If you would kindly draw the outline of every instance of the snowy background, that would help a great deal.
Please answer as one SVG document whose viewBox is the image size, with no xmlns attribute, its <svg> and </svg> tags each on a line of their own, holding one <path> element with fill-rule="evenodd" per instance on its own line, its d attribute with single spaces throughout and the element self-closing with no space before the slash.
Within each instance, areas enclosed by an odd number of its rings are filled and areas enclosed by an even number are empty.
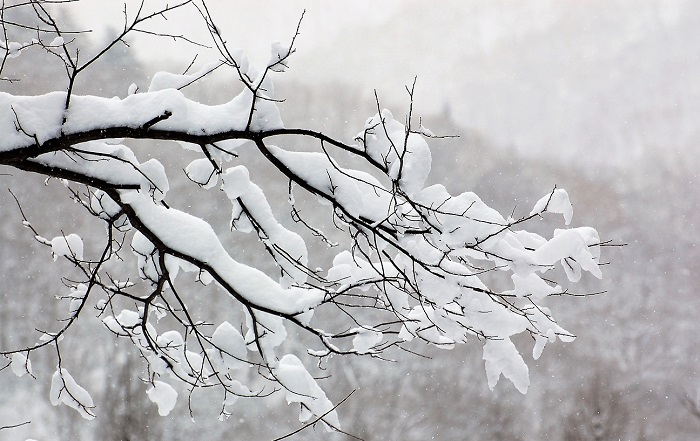
<svg viewBox="0 0 700 441">
<path fill-rule="evenodd" d="M 697 220 L 700 122 L 700 7 L 693 1 L 622 0 L 585 2 L 537 1 L 508 2 L 446 1 L 437 6 L 422 2 L 296 2 L 211 2 L 229 42 L 239 42 L 253 60 L 268 58 L 270 41 L 289 39 L 303 9 L 307 10 L 290 71 L 277 80 L 277 94 L 288 99 L 281 109 L 287 126 L 307 126 L 349 140 L 374 111 L 373 91 L 398 116 L 407 109 L 405 87 L 417 76 L 416 109 L 432 132 L 461 135 L 458 139 L 432 142 L 434 161 L 431 182 L 442 182 L 452 191 L 469 189 L 503 212 L 530 206 L 555 185 L 567 189 L 575 208 L 575 224 L 595 226 L 604 238 L 630 244 L 626 248 L 607 250 L 603 296 L 563 303 L 557 310 L 561 324 L 579 336 L 574 343 L 554 347 L 530 368 L 531 390 L 523 397 L 509 384 L 501 382 L 493 393 L 486 387 L 480 349 L 476 345 L 448 353 L 435 352 L 432 361 L 410 356 L 396 364 L 360 359 L 342 360 L 335 368 L 336 387 L 327 392 L 335 403 L 356 387 L 358 392 L 338 410 L 345 429 L 366 439 L 588 439 L 580 432 L 596 426 L 609 439 L 697 439 L 700 422 L 681 405 L 684 394 L 695 395 L 700 383 L 698 272 L 700 231 Z M 33 423 L 2 435 L 15 439 L 117 439 L 124 426 L 138 427 L 150 439 L 232 439 L 269 439 L 298 427 L 285 402 L 247 401 L 236 416 L 223 423 L 216 420 L 219 410 L 202 395 L 192 422 L 182 401 L 168 417 L 161 419 L 136 378 L 141 367 L 134 353 L 88 323 L 81 337 L 95 342 L 91 350 L 72 354 L 73 365 L 83 363 L 82 385 L 90 390 L 98 406 L 98 419 L 86 423 L 70 410 L 49 406 L 49 384 L 0 374 L 0 426 L 30 419 Z M 21 220 L 9 194 L 1 194 L 0 207 L 0 346 L 7 347 L 23 338 L 22 317 L 37 317 L 47 307 L 41 298 L 54 295 L 57 271 L 34 255 L 32 240 L 19 226 Z M 196 50 L 145 39 L 132 44 L 136 51 L 116 53 L 82 92 L 124 96 L 131 81 L 147 87 L 151 73 L 168 67 L 181 72 Z M 30 215 L 50 226 L 51 218 L 83 222 L 78 208 L 46 213 L 55 198 L 69 199 L 59 186 L 1 176 L 18 195 L 38 201 Z M 121 26 L 120 2 L 90 1 L 64 19 L 95 29 L 98 41 Z M 229 85 L 225 79 L 200 91 L 203 101 L 216 102 Z M 40 81 L 22 86 L 27 94 L 50 90 L 51 71 Z M 591 281 L 590 292 L 602 287 Z M 285 186 L 276 195 L 286 196 Z"/>
</svg>

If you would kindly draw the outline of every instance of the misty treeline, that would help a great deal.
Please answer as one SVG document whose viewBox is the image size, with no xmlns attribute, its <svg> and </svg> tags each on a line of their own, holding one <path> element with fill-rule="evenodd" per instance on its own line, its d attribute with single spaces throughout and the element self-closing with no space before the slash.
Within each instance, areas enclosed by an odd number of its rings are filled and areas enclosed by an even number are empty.
<svg viewBox="0 0 700 441">
<path fill-rule="evenodd" d="M 548 355 L 530 364 L 531 387 L 527 395 L 521 395 L 511 383 L 502 382 L 491 392 L 485 383 L 480 343 L 473 341 L 448 353 L 434 348 L 423 348 L 416 354 L 392 354 L 393 362 L 363 357 L 334 358 L 323 366 L 334 382 L 328 396 L 336 403 L 355 391 L 340 407 L 344 431 L 366 439 L 568 440 L 663 439 L 669 434 L 690 440 L 700 432 L 700 420 L 686 410 L 684 397 L 695 395 L 698 342 L 695 286 L 699 281 L 692 264 L 700 260 L 697 239 L 700 232 L 693 217 L 700 194 L 696 187 L 697 160 L 653 153 L 631 167 L 579 171 L 574 164 L 554 163 L 545 158 L 522 157 L 489 142 L 488 135 L 469 131 L 469 123 L 446 113 L 423 117 L 423 123 L 435 133 L 461 135 L 432 142 L 433 170 L 430 181 L 444 183 L 449 190 L 471 189 L 500 212 L 526 211 L 555 185 L 567 189 L 576 209 L 576 225 L 591 225 L 625 247 L 608 253 L 604 281 L 583 279 L 582 292 L 608 291 L 596 296 L 579 299 L 550 299 L 549 304 L 565 327 L 578 336 L 576 343 L 547 347 Z M 7 433 L 43 439 L 188 439 L 196 436 L 208 439 L 267 439 L 298 429 L 297 415 L 283 400 L 248 400 L 224 423 L 217 420 L 221 404 L 209 390 L 195 391 L 190 406 L 181 401 L 167 418 L 159 418 L 156 406 L 147 399 L 143 379 L 147 374 L 135 348 L 88 321 L 75 323 L 61 353 L 75 378 L 80 378 L 99 406 L 100 418 L 87 422 L 71 409 L 49 405 L 49 382 L 0 375 L 0 426 L 32 421 Z M 70 225 L 71 230 L 101 234 L 104 226 L 88 217 L 59 180 L 1 170 L 0 209 L 0 348 L 30 346 L 35 340 L 34 329 L 50 329 L 65 312 L 54 297 L 64 295 L 63 277 L 70 278 L 22 225 L 23 218 L 15 198 L 37 231 L 50 231 Z M 306 126 L 341 139 L 350 137 L 377 108 L 370 93 L 350 90 L 338 82 L 308 86 L 287 75 L 275 85 L 286 101 L 280 105 L 286 126 Z M 123 97 L 132 82 L 145 89 L 155 68 L 142 63 L 125 47 L 118 47 L 99 62 L 109 67 L 83 79 L 76 93 Z M 63 75 L 60 64 L 40 63 L 25 55 L 14 61 L 13 74 L 21 81 L 0 84 L 0 90 L 31 95 L 53 90 L 55 77 Z M 211 224 L 225 227 L 230 222 L 230 211 L 210 204 L 182 173 L 170 173 L 170 194 L 177 194 L 178 205 L 209 214 Z M 272 185 L 274 174 L 260 158 L 250 157 L 246 165 L 258 176 L 270 175 L 270 182 L 258 180 L 272 206 L 283 205 L 289 196 L 286 188 Z M 199 101 L 216 104 L 231 85 L 223 81 L 192 87 Z M 196 306 L 215 324 L 227 319 L 228 312 L 204 296 Z M 34 372 L 51 373 L 55 368 L 55 355 L 38 351 L 31 358 Z M 305 430 L 304 439 L 344 439 L 345 435 Z M 329 219 L 310 217 L 311 224 L 328 226 Z M 303 335 L 287 344 L 304 348 Z M 154 147 L 154 155 L 169 151 L 163 145 Z M 533 228 L 552 229 L 548 219 Z M 265 266 L 264 255 L 250 264 Z M 330 253 L 318 245 L 311 253 Z M 255 237 L 243 248 L 255 246 Z M 281 220 L 289 211 L 279 210 Z M 174 159 L 168 167 L 180 166 Z"/>
</svg>

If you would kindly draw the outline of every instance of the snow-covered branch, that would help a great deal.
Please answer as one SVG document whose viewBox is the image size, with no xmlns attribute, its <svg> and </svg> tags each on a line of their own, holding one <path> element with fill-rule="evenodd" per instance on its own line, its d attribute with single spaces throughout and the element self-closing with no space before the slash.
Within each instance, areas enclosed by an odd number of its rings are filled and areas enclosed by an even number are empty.
<svg viewBox="0 0 700 441">
<path fill-rule="evenodd" d="M 526 216 L 506 218 L 469 191 L 453 196 L 441 185 L 424 186 L 431 169 L 430 130 L 413 127 L 413 88 L 408 89 L 412 101 L 404 124 L 379 105 L 354 140 L 339 140 L 306 128 L 284 128 L 270 78 L 289 67 L 298 30 L 288 46 L 273 44 L 270 62 L 256 75 L 241 52 L 228 47 L 203 2 L 189 0 L 146 15 L 141 8 L 112 42 L 83 64 L 64 42 L 59 42 L 69 81 L 67 89 L 33 97 L 0 92 L 0 165 L 88 186 L 84 193 L 71 190 L 88 214 L 105 221 L 107 244 L 94 262 L 83 256 L 82 240 L 72 232 L 47 241 L 56 257 L 64 257 L 81 270 L 84 280 L 69 282 L 70 313 L 63 327 L 48 340 L 56 344 L 100 289 L 104 295 L 95 305 L 105 327 L 117 337 L 132 341 L 148 366 L 148 395 L 163 416 L 174 409 L 178 384 L 188 389 L 217 386 L 223 389 L 222 415 L 231 415 L 236 397 L 262 397 L 280 390 L 288 401 L 301 404 L 300 421 L 319 421 L 330 430 L 341 429 L 336 409 L 302 359 L 343 354 L 384 358 L 415 340 L 448 349 L 472 339 L 482 341 L 488 384 L 493 388 L 502 374 L 524 393 L 529 387 L 528 368 L 512 337 L 525 333 L 533 338 L 532 356 L 538 359 L 546 343 L 575 338 L 557 323 L 544 299 L 569 292 L 563 285 L 577 282 L 585 271 L 600 279 L 600 237 L 589 227 L 555 229 L 546 237 L 525 230 L 529 222 L 548 213 L 562 214 L 568 226 L 573 212 L 566 191 L 556 188 L 543 197 Z M 124 39 L 150 19 L 193 4 L 204 19 L 223 61 L 216 61 L 192 75 L 156 74 L 148 91 L 119 98 L 74 95 L 73 87 L 80 73 Z M 229 233 L 193 212 L 171 190 L 166 161 L 153 158 L 141 163 L 148 147 L 127 145 L 134 139 L 176 141 L 165 147 L 171 152 L 183 148 L 199 157 L 177 166 L 196 187 L 222 189 L 230 208 L 233 237 L 253 232 L 269 256 L 271 265 L 243 263 Z M 309 252 L 307 241 L 331 242 L 323 231 L 302 220 L 290 190 L 291 223 L 278 221 L 274 204 L 254 181 L 268 178 L 257 176 L 236 153 L 245 148 L 258 151 L 287 182 L 319 201 L 318 208 L 344 235 L 330 258 L 321 262 Z M 208 105 L 186 95 L 182 88 L 224 66 L 242 83 L 242 91 L 222 105 Z M 91 418 L 93 405 L 89 396 L 60 364 L 52 380 L 52 404 L 65 403 Z M 229 319 L 215 325 L 191 311 L 192 282 L 213 286 L 219 298 L 208 300 L 231 308 Z M 307 353 L 295 353 L 285 344 L 290 326 L 313 338 Z M 24 348 L 0 348 L 2 355 L 21 354 L 24 359 L 47 342 Z M 261 383 L 244 385 L 239 372 L 253 368 Z M 129 266 L 137 269 L 140 281 L 114 279 L 115 271 L 128 274 Z M 299 151 L 288 145 L 289 138 L 299 138 L 316 149 Z M 61 35 L 49 12 L 38 3 L 46 22 Z M 342 164 L 346 156 L 353 157 L 352 168 Z M 168 163 L 185 156 L 170 152 Z M 129 247 L 134 258 L 123 255 Z"/>
</svg>

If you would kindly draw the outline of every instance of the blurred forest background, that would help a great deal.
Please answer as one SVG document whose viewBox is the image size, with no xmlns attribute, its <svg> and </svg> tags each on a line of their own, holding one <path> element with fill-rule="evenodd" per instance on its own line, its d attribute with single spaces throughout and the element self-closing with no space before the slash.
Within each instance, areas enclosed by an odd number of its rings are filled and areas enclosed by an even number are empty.
<svg viewBox="0 0 700 441">
<path fill-rule="evenodd" d="M 356 357 L 333 360 L 328 367 L 331 378 L 322 384 L 334 403 L 358 389 L 339 409 L 344 429 L 366 440 L 664 440 L 696 440 L 700 435 L 700 419 L 686 409 L 685 400 L 697 398 L 700 385 L 700 298 L 696 292 L 700 279 L 700 226 L 696 218 L 700 203 L 700 6 L 693 1 L 630 0 L 578 2 L 508 1 L 430 3 L 409 1 L 361 24 L 343 24 L 346 30 L 306 52 L 302 38 L 289 71 L 275 80 L 286 126 L 312 128 L 349 142 L 376 110 L 373 88 L 397 117 L 408 110 L 404 86 L 418 74 L 416 112 L 435 134 L 456 134 L 460 137 L 433 141 L 432 182 L 444 183 L 452 193 L 469 190 L 503 213 L 523 214 L 555 185 L 568 191 L 574 206 L 574 224 L 597 227 L 601 237 L 629 245 L 605 250 L 604 281 L 584 280 L 581 291 L 608 293 L 580 299 L 552 299 L 550 303 L 561 325 L 578 336 L 574 343 L 549 345 L 539 361 L 529 360 L 531 387 L 523 396 L 504 380 L 489 392 L 478 342 L 448 352 L 415 347 L 429 358 L 405 354 L 394 363 Z M 37 379 L 15 377 L 7 370 L 0 373 L 0 426 L 31 420 L 31 424 L 2 433 L 2 439 L 85 440 L 272 439 L 300 426 L 282 398 L 239 401 L 238 413 L 223 422 L 217 421 L 221 399 L 200 391 L 193 396 L 194 421 L 188 413 L 185 390 L 171 415 L 160 418 L 138 378 L 144 368 L 134 349 L 119 341 L 87 314 L 66 338 L 63 363 L 96 400 L 98 418 L 87 422 L 71 409 L 50 406 L 48 392 L 56 355 L 48 351 L 35 353 L 31 359 Z M 70 232 L 100 237 L 102 226 L 73 203 L 63 184 L 0 168 L 0 348 L 9 349 L 37 340 L 35 329 L 53 329 L 66 308 L 53 297 L 66 294 L 60 278 L 71 273 L 66 264 L 52 262 L 50 252 L 32 239 L 7 188 L 12 189 L 37 230 L 48 237 Z M 79 85 L 77 93 L 124 97 L 131 82 L 146 90 L 152 73 L 164 67 L 148 64 L 149 55 L 118 45 Z M 181 160 L 168 155 L 173 146 L 142 143 L 134 150 L 142 161 L 152 155 L 170 164 L 171 193 L 178 203 L 208 214 L 209 221 L 225 228 L 230 214 L 218 208 L 183 177 Z M 17 94 L 37 94 L 65 87 L 60 63 L 44 63 L 45 55 L 37 50 L 11 61 L 6 73 L 23 81 L 0 84 L 0 90 Z M 279 217 L 289 219 L 286 182 L 251 151 L 240 156 L 272 201 L 281 201 Z M 239 88 L 231 79 L 215 77 L 188 92 L 209 104 L 231 99 Z M 197 300 L 210 319 L 223 320 L 228 313 L 202 295 Z M 298 439 L 345 439 L 308 428 Z M 292 29 L 299 15 L 289 5 L 279 11 Z M 262 266 L 266 256 L 248 253 L 252 263 Z M 190 61 L 173 54 L 178 72 Z M 321 260 L 329 252 L 321 247 L 312 249 Z M 439 28 L 418 25 L 426 20 L 440 23 Z M 220 22 L 236 26 L 235 15 Z M 69 26 L 74 18 L 64 15 L 64 25 Z"/>
</svg>

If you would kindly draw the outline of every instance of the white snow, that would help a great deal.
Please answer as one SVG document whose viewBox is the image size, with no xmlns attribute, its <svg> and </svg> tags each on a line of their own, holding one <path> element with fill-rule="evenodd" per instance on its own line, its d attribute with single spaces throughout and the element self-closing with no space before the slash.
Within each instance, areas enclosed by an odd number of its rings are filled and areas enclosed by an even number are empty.
<svg viewBox="0 0 700 441">
<path fill-rule="evenodd" d="M 223 183 L 222 188 L 233 204 L 232 221 L 232 226 L 239 227 L 243 218 L 254 221 L 264 233 L 266 246 L 268 244 L 275 256 L 276 262 L 284 271 L 280 284 L 284 288 L 289 288 L 292 283 L 299 284 L 305 283 L 307 279 L 308 253 L 305 242 L 300 235 L 282 226 L 275 218 L 265 195 L 259 187 L 248 180 L 249 175 L 247 169 L 241 165 L 227 170 L 223 177 Z M 244 206 L 248 215 L 242 212 Z M 247 232 L 247 227 L 242 229 Z"/>
<path fill-rule="evenodd" d="M 120 325 L 124 327 L 133 327 L 137 325 L 141 322 L 141 318 L 139 313 L 135 311 L 123 309 L 115 318 Z"/>
<path fill-rule="evenodd" d="M 371 352 L 371 349 L 382 341 L 383 335 L 380 331 L 372 329 L 358 328 L 354 328 L 348 332 L 357 332 L 357 335 L 353 339 L 353 348 L 360 354 Z"/>
<path fill-rule="evenodd" d="M 424 136 L 435 136 L 422 126 L 413 134 L 386 109 L 368 119 L 353 153 L 363 154 L 377 164 L 368 170 L 341 167 L 328 152 L 293 151 L 270 145 L 261 146 L 334 214 L 341 228 L 359 235 L 352 248 L 337 252 L 322 290 L 308 282 L 309 251 L 303 237 L 277 220 L 265 194 L 241 164 L 219 173 L 223 163 L 232 159 L 232 152 L 252 138 L 250 132 L 284 128 L 276 103 L 265 96 L 254 97 L 248 88 L 223 104 L 211 106 L 195 102 L 178 90 L 220 65 L 218 61 L 188 75 L 156 73 L 147 92 L 141 94 L 133 84 L 124 99 L 73 95 L 68 110 L 64 91 L 37 96 L 14 96 L 0 92 L 0 153 L 40 148 L 62 137 L 120 127 L 169 137 L 201 155 L 184 168 L 187 177 L 208 190 L 220 184 L 231 204 L 231 228 L 237 233 L 257 232 L 283 274 L 279 281 L 234 258 L 235 247 L 226 248 L 212 226 L 203 219 L 163 203 L 171 186 L 162 163 L 153 158 L 142 163 L 122 139 L 105 139 L 75 144 L 71 150 L 47 151 L 27 161 L 122 187 L 116 201 L 100 190 L 91 195 L 90 208 L 107 221 L 129 207 L 140 221 L 130 240 L 141 277 L 154 285 L 162 275 L 161 256 L 173 281 L 181 270 L 196 273 L 196 279 L 206 285 L 213 282 L 253 309 L 246 311 L 246 333 L 224 320 L 211 335 L 211 346 L 188 351 L 186 336 L 176 329 L 158 333 L 152 323 L 143 323 L 160 350 L 149 349 L 142 327 L 143 311 L 123 310 L 117 315 L 105 317 L 102 322 L 114 333 L 131 338 L 148 361 L 153 386 L 146 392 L 162 416 L 170 414 L 179 395 L 173 386 L 154 379 L 169 374 L 172 380 L 211 381 L 204 354 L 232 393 L 225 396 L 224 407 L 232 405 L 238 395 L 251 395 L 250 389 L 228 375 L 249 366 L 247 351 L 258 351 L 285 392 L 288 403 L 302 403 L 301 422 L 330 411 L 323 421 L 338 428 L 338 417 L 325 393 L 296 356 L 288 353 L 279 360 L 275 352 L 287 338 L 286 315 L 306 326 L 328 293 L 353 290 L 372 297 L 404 322 L 393 329 L 404 342 L 419 338 L 447 350 L 475 335 L 488 337 L 482 351 L 489 385 L 492 389 L 503 374 L 524 394 L 529 385 L 528 368 L 510 337 L 529 332 L 534 338 L 533 357 L 538 359 L 547 343 L 574 338 L 556 323 L 541 300 L 564 290 L 561 286 L 548 283 L 542 274 L 561 264 L 570 282 L 579 281 L 584 270 L 601 278 L 598 232 L 588 227 L 555 230 L 551 238 L 521 230 L 471 192 L 452 195 L 441 185 L 424 186 L 431 169 L 431 154 Z M 64 369 L 58 369 L 52 378 L 51 403 L 73 406 L 84 418 L 93 418 L 91 397 Z M 537 201 L 530 215 L 560 213 L 568 226 L 574 213 L 566 191 L 557 189 Z M 371 324 L 357 323 L 351 345 L 357 354 L 374 354 L 385 335 Z M 76 233 L 41 241 L 50 245 L 55 259 L 65 256 L 83 260 L 83 242 Z M 274 71 L 283 71 L 290 48 L 274 43 L 268 65 Z M 505 291 L 495 292 L 479 278 L 484 266 L 503 276 Z M 32 371 L 26 353 L 14 353 L 10 367 L 18 377 Z M 87 285 L 76 285 L 69 294 L 71 313 L 75 315 L 87 292 Z M 264 78 L 253 74 L 242 50 L 232 52 L 242 74 L 249 74 L 254 86 Z M 229 139 L 200 147 L 192 137 L 225 134 Z M 329 346 L 332 338 L 322 325 L 316 330 Z M 273 85 L 265 76 L 264 92 L 272 97 Z M 16 43 L 9 43 L 11 57 L 22 48 Z M 58 37 L 50 45 L 63 45 Z M 252 104 L 256 110 L 248 123 Z M 495 299 L 507 295 L 508 303 Z"/>
<path fill-rule="evenodd" d="M 285 61 L 281 61 L 290 53 L 290 48 L 284 45 L 278 41 L 272 43 L 271 48 L 271 55 L 268 64 L 272 71 L 277 72 L 282 72 L 286 70 Z"/>
<path fill-rule="evenodd" d="M 163 167 L 156 161 L 148 161 L 144 164 L 140 164 L 131 150 L 127 146 L 110 144 L 102 141 L 93 141 L 76 145 L 77 153 L 60 151 L 43 154 L 31 160 L 47 166 L 78 173 L 85 176 L 99 179 L 117 185 L 130 185 L 140 187 L 149 192 L 153 186 L 157 186 L 159 191 L 151 191 L 154 195 L 162 197 L 168 188 Z"/>
<path fill-rule="evenodd" d="M 61 257 L 67 256 L 72 257 L 80 261 L 83 259 L 83 243 L 81 238 L 76 234 L 71 233 L 65 236 L 58 236 L 52 239 L 51 242 L 52 252 L 54 256 L 54 261 Z"/>
<path fill-rule="evenodd" d="M 77 384 L 68 371 L 64 368 L 60 368 L 55 371 L 52 377 L 50 396 L 50 401 L 52 405 L 57 406 L 61 404 L 65 404 L 79 412 L 82 417 L 89 420 L 94 419 L 95 415 L 91 412 L 94 407 L 92 398 L 86 390 Z"/>
<path fill-rule="evenodd" d="M 558 285 L 553 287 L 548 284 L 538 275 L 534 273 L 532 273 L 525 277 L 515 274 L 511 275 L 515 288 L 512 293 L 519 297 L 530 297 L 535 301 L 539 301 L 549 295 L 563 292 L 563 289 Z"/>
<path fill-rule="evenodd" d="M 198 80 L 222 65 L 222 62 L 213 62 L 204 66 L 196 72 L 189 74 L 176 74 L 165 72 L 157 72 L 152 79 L 148 91 L 153 92 L 168 89 L 180 89 Z"/>
<path fill-rule="evenodd" d="M 18 42 L 11 42 L 4 44 L 0 44 L 1 45 L 3 49 L 7 49 L 7 54 L 8 58 L 15 58 L 19 56 L 24 46 L 24 45 Z"/>
<path fill-rule="evenodd" d="M 155 118 L 170 112 L 171 116 L 154 125 L 149 129 L 199 135 L 244 130 L 248 121 L 249 111 L 253 95 L 246 89 L 227 103 L 209 106 L 188 99 L 179 90 L 165 89 L 152 92 L 129 95 L 123 99 L 73 95 L 68 111 L 64 112 L 66 92 L 54 92 L 37 96 L 14 96 L 0 91 L 0 131 L 4 134 L 0 141 L 0 152 L 32 146 L 37 142 L 41 145 L 50 140 L 61 136 L 116 127 L 141 128 Z M 277 106 L 268 100 L 258 100 L 251 126 L 252 131 L 276 129 L 283 126 Z M 66 119 L 63 125 L 64 114 Z"/>
<path fill-rule="evenodd" d="M 552 265 L 558 261 L 562 261 L 562 265 L 567 271 L 567 275 L 572 282 L 579 281 L 581 269 L 588 271 L 599 279 L 602 278 L 602 273 L 598 265 L 599 250 L 595 246 L 593 250 L 588 245 L 594 245 L 599 243 L 598 234 L 591 228 L 583 227 L 573 229 L 563 230 L 557 229 L 554 233 L 554 237 L 535 251 L 533 255 L 536 262 L 541 265 Z M 570 271 L 567 269 L 572 267 L 575 268 Z"/>
<path fill-rule="evenodd" d="M 153 386 L 146 391 L 149 400 L 157 404 L 159 416 L 167 416 L 175 407 L 178 395 L 177 391 L 170 385 L 164 382 L 155 380 Z"/>
<path fill-rule="evenodd" d="M 384 108 L 381 113 L 369 118 L 365 124 L 364 130 L 356 136 L 356 139 L 364 139 L 364 149 L 370 157 L 381 164 L 386 164 L 389 177 L 393 179 L 400 178 L 399 182 L 402 189 L 410 196 L 422 189 L 431 169 L 431 155 L 429 147 L 421 135 L 412 132 L 406 137 L 406 127 L 394 119 L 392 113 Z"/>
<path fill-rule="evenodd" d="M 135 210 L 143 224 L 171 249 L 178 253 L 189 256 L 210 267 L 212 275 L 221 283 L 228 284 L 237 293 L 255 305 L 290 314 L 300 313 L 319 304 L 323 299 L 323 292 L 317 289 L 306 289 L 298 287 L 283 288 L 258 269 L 237 262 L 227 253 L 211 226 L 203 220 L 182 211 L 157 205 L 148 197 L 133 192 L 129 196 L 130 205 Z"/>
<path fill-rule="evenodd" d="M 554 213 L 562 214 L 565 220 L 565 224 L 569 225 L 573 216 L 573 209 L 569 199 L 568 193 L 562 189 L 556 189 L 551 193 L 541 198 L 535 205 L 530 214 L 542 213 L 543 211 Z"/>
<path fill-rule="evenodd" d="M 265 359 L 274 362 L 277 358 L 274 350 L 285 341 L 288 335 L 283 321 L 281 317 L 265 313 L 256 313 L 255 317 L 257 324 L 257 333 L 251 316 L 246 313 L 246 325 L 248 329 L 245 338 L 249 350 L 258 352 L 258 344 Z"/>
<path fill-rule="evenodd" d="M 241 74 L 246 74 L 250 71 L 250 66 L 248 58 L 244 51 L 239 48 L 237 48 L 230 51 L 234 62 L 236 63 L 239 70 Z"/>
<path fill-rule="evenodd" d="M 137 257 L 138 262 L 139 276 L 152 282 L 157 280 L 159 276 L 158 266 L 152 256 L 155 252 L 155 247 L 140 231 L 136 231 L 133 236 L 131 246 L 132 250 Z"/>
<path fill-rule="evenodd" d="M 541 355 L 545 346 L 547 342 L 552 342 L 552 343 L 556 341 L 556 335 L 554 330 L 550 328 L 551 329 L 547 330 L 545 335 L 535 335 L 535 344 L 533 348 L 533 359 L 537 360 Z"/>
<path fill-rule="evenodd" d="M 329 412 L 322 420 L 328 431 L 332 431 L 332 428 L 325 424 L 326 422 L 336 428 L 340 428 L 338 416 L 331 401 L 327 398 L 325 394 L 297 357 L 292 354 L 286 354 L 273 369 L 273 373 L 285 390 L 286 398 L 288 403 L 296 402 L 304 404 L 300 413 L 299 420 L 303 422 L 310 420 L 314 416 L 319 417 L 327 412 Z"/>
<path fill-rule="evenodd" d="M 26 374 L 32 375 L 32 371 L 31 362 L 28 358 L 28 353 L 17 352 L 17 353 L 12 354 L 11 368 L 13 373 L 20 378 Z"/>
<path fill-rule="evenodd" d="M 488 340 L 484 345 L 483 352 L 489 387 L 493 390 L 501 374 L 505 377 L 512 381 L 516 388 L 522 393 L 526 393 L 530 383 L 528 373 L 528 368 L 514 344 L 507 338 L 497 340 L 493 339 Z"/>
<path fill-rule="evenodd" d="M 206 158 L 200 158 L 191 162 L 185 169 L 185 173 L 189 179 L 207 189 L 216 185 L 218 181 L 218 174 L 215 173 L 214 167 L 211 162 L 211 161 Z"/>
<path fill-rule="evenodd" d="M 225 192 L 229 199 L 233 201 L 246 193 L 247 189 L 250 184 L 249 170 L 244 166 L 229 167 L 223 174 L 222 179 L 223 180 L 222 189 Z"/>
<path fill-rule="evenodd" d="M 391 194 L 378 180 L 371 175 L 361 171 L 341 168 L 334 162 L 330 161 L 325 154 L 313 152 L 291 152 L 275 146 L 268 146 L 268 150 L 290 170 L 307 184 L 314 188 L 328 200 L 333 200 L 352 216 L 378 220 L 383 219 L 387 216 L 391 206 Z"/>
<path fill-rule="evenodd" d="M 71 291 L 69 295 L 70 300 L 70 315 L 72 316 L 77 313 L 78 310 L 83 303 L 84 298 L 87 293 L 88 286 L 84 284 L 79 284 L 71 288 Z"/>
<path fill-rule="evenodd" d="M 28 146 L 35 144 L 34 136 L 41 145 L 49 139 L 60 136 L 60 127 L 63 115 L 63 108 L 65 101 L 65 93 L 59 92 L 53 92 L 45 95 L 35 96 L 17 97 L 0 91 L 0 133 L 4 133 L 0 140 L 0 152 Z M 18 130 L 16 126 L 17 122 L 22 129 Z"/>
<path fill-rule="evenodd" d="M 471 192 L 465 192 L 457 196 L 452 196 L 440 183 L 426 188 L 415 195 L 414 200 L 428 207 L 440 207 L 440 213 L 435 213 L 435 217 L 443 227 L 443 232 L 440 239 L 447 245 L 454 248 L 474 243 L 477 238 L 490 238 L 482 242 L 482 246 L 486 247 L 498 241 L 505 232 L 498 234 L 506 224 L 506 220 L 495 210 L 489 207 L 475 194 Z"/>
<path fill-rule="evenodd" d="M 157 159 L 153 158 L 137 166 L 138 173 L 142 176 L 140 184 L 142 189 L 149 193 L 154 200 L 158 202 L 164 198 L 169 188 L 169 182 L 163 165 Z"/>
<path fill-rule="evenodd" d="M 217 327 L 211 339 L 212 344 L 218 349 L 211 349 L 208 353 L 212 359 L 219 362 L 217 369 L 221 372 L 225 372 L 229 369 L 239 369 L 248 365 L 245 361 L 247 358 L 247 351 L 244 339 L 240 332 L 229 323 L 226 320 Z"/>
<path fill-rule="evenodd" d="M 99 215 L 100 219 L 108 220 L 121 211 L 121 207 L 115 202 L 105 193 L 101 190 L 97 190 L 91 195 L 90 204 L 90 208 Z"/>
</svg>

